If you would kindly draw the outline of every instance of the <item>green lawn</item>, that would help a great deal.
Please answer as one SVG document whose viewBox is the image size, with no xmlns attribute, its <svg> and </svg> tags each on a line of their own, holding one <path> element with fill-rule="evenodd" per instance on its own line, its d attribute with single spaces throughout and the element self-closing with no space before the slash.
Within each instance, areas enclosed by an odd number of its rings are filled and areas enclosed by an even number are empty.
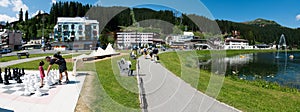
<svg viewBox="0 0 300 112">
<path fill-rule="evenodd" d="M 93 104 L 97 106 L 92 110 L 97 110 L 105 112 L 113 112 L 126 111 L 135 112 L 133 111 L 139 112 L 140 110 L 139 104 L 139 100 L 137 84 L 135 77 L 126 77 L 120 76 L 119 71 L 116 65 L 116 61 L 120 59 L 118 58 L 112 60 L 111 59 L 98 62 L 95 63 L 96 70 L 101 87 L 98 93 L 99 97 L 99 98 L 94 100 Z"/>
<path fill-rule="evenodd" d="M 297 89 L 294 89 L 286 87 L 281 87 L 277 84 L 258 80 L 259 81 L 249 81 L 241 80 L 233 76 L 229 76 L 224 78 L 224 82 L 222 86 L 221 90 L 218 96 L 217 95 L 217 100 L 223 102 L 243 111 L 249 111 L 258 112 L 264 111 L 268 112 L 270 111 L 274 112 L 281 111 L 290 111 L 294 112 L 300 110 L 300 94 Z M 181 66 L 180 61 L 176 52 L 168 52 L 166 53 L 160 54 L 161 63 L 168 69 L 179 77 L 180 77 L 185 81 L 189 83 L 200 91 L 207 93 L 207 88 L 211 77 L 221 77 L 217 75 L 213 75 L 209 72 L 201 69 L 200 74 L 193 74 L 184 75 L 184 78 L 181 77 Z M 249 50 L 243 51 L 236 50 L 232 51 L 226 51 L 227 56 L 239 55 L 242 54 L 256 52 L 275 52 L 271 50 Z M 198 57 L 203 57 L 205 58 L 210 57 L 209 51 L 197 51 Z M 191 73 L 194 71 L 194 73 L 199 73 L 199 71 L 195 71 L 196 69 L 190 68 L 182 68 Z M 198 84 L 193 84 L 195 78 L 199 78 Z M 184 53 L 188 55 L 188 52 Z"/>
<path fill-rule="evenodd" d="M 0 57 L 0 62 L 6 62 L 14 60 L 18 60 L 18 56 L 6 56 L 1 58 Z M 39 57 L 44 56 L 49 56 L 54 54 L 30 54 L 29 58 Z M 22 56 L 21 59 L 27 58 L 26 57 L 26 56 Z"/>
<path fill-rule="evenodd" d="M 46 59 L 41 59 L 41 60 L 30 61 L 25 63 L 15 64 L 17 65 L 8 66 L 11 68 L 24 68 L 26 70 L 38 70 L 39 62 L 42 60 L 45 62 L 44 69 L 46 70 L 49 64 L 49 63 L 44 60 Z M 70 72 L 73 68 L 73 63 L 69 62 L 68 61 L 67 66 L 67 67 Z M 66 56 L 62 56 L 66 59 L 68 59 L 73 57 L 74 56 L 76 55 L 68 55 Z M 58 69 L 58 65 L 55 64 L 51 67 L 54 69 Z M 54 54 L 49 54 L 51 55 L 44 55 L 47 56 L 51 56 Z"/>
</svg>

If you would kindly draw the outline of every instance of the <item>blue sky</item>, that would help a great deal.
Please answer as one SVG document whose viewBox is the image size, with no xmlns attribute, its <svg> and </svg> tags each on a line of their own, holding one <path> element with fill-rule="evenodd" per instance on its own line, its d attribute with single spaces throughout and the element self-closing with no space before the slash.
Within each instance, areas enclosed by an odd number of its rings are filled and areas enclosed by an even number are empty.
<svg viewBox="0 0 300 112">
<path fill-rule="evenodd" d="M 253 20 L 257 18 L 263 18 L 275 21 L 284 26 L 293 28 L 300 27 L 300 0 L 200 0 L 202 1 L 196 0 L 101 0 L 100 2 L 97 0 L 72 0 L 84 3 L 84 4 L 88 3 L 93 4 L 97 3 L 103 6 L 122 6 L 137 7 L 135 6 L 144 7 L 144 6 L 153 7 L 145 4 L 154 4 L 172 8 L 184 13 L 192 13 L 205 16 L 209 18 L 216 19 L 221 19 L 233 21 L 238 22 L 243 22 Z M 17 20 L 18 9 L 22 8 L 29 11 L 30 16 L 32 16 L 38 12 L 38 10 L 42 10 L 48 12 L 53 2 L 64 1 L 71 1 L 69 0 L 0 0 L 0 21 L 10 21 Z M 161 7 L 155 6 L 154 9 L 158 9 Z"/>
</svg>

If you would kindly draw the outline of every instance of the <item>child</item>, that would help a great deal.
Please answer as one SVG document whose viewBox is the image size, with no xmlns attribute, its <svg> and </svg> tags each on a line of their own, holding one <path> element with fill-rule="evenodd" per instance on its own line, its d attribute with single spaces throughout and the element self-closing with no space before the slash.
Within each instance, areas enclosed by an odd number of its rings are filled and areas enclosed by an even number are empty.
<svg viewBox="0 0 300 112">
<path fill-rule="evenodd" d="M 45 75 L 43 67 L 44 63 L 43 61 L 40 61 L 39 66 L 40 75 L 41 79 L 41 84 L 40 88 L 42 88 L 44 84 L 43 83 Z"/>
</svg>

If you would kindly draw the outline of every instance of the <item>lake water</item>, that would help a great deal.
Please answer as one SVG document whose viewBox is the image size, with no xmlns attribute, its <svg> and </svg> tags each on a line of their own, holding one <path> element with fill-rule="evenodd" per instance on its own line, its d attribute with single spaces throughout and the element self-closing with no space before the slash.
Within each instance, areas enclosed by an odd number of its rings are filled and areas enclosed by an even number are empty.
<svg viewBox="0 0 300 112">
<path fill-rule="evenodd" d="M 287 58 L 284 52 L 279 53 L 279 58 L 275 58 L 277 54 L 277 52 L 273 52 L 275 53 L 255 53 L 235 56 L 233 57 L 227 57 L 222 60 L 226 61 L 227 65 L 226 75 L 236 75 L 241 79 L 247 80 L 251 80 L 262 79 L 267 81 L 276 82 L 282 85 L 283 85 L 300 89 L 300 52 L 288 52 L 287 54 Z M 200 67 L 203 69 L 207 69 L 211 68 L 207 65 L 204 65 Z M 294 55 L 294 59 L 290 59 L 288 55 Z"/>
</svg>

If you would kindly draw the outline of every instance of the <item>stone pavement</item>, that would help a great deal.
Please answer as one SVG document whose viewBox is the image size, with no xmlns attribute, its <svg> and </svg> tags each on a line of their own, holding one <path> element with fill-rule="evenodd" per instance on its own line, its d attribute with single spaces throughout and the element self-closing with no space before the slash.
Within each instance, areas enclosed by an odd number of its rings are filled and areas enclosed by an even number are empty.
<svg viewBox="0 0 300 112">
<path fill-rule="evenodd" d="M 143 58 L 139 58 L 140 62 L 140 69 L 139 73 L 141 74 L 143 85 L 143 90 L 145 94 L 144 102 L 146 107 L 144 111 L 155 112 L 183 112 L 181 111 L 190 112 L 204 112 L 208 111 L 213 112 L 235 112 L 239 110 L 227 105 L 212 98 L 208 96 L 203 93 L 198 91 L 188 84 L 176 76 L 161 65 L 162 64 L 152 62 Z"/>
</svg>

